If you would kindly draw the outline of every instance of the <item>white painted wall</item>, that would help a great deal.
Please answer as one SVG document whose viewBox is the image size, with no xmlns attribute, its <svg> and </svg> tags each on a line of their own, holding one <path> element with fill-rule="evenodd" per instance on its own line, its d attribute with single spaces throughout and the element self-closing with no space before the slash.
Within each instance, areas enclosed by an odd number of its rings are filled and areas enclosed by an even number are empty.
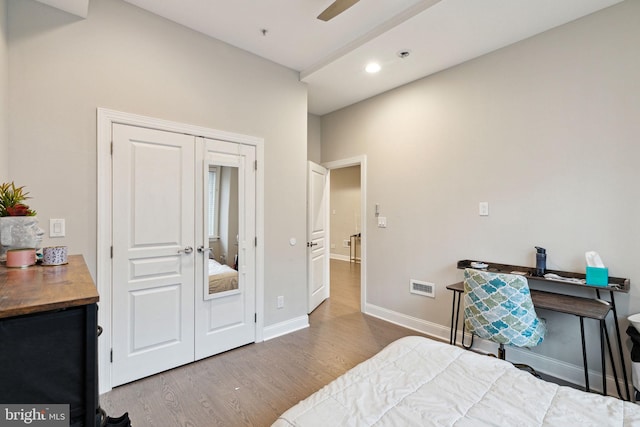
<svg viewBox="0 0 640 427">
<path fill-rule="evenodd" d="M 161 18 L 119 0 L 92 0 L 86 21 L 34 1 L 9 0 L 9 81 L 11 178 L 21 185 L 26 185 L 34 198 L 30 203 L 46 226 L 49 218 L 66 218 L 67 238 L 45 240 L 44 244 L 66 244 L 71 252 L 83 254 L 95 279 L 96 260 L 96 108 L 100 107 L 258 137 L 265 138 L 265 175 L 265 326 L 306 315 L 306 249 L 303 244 L 289 246 L 290 237 L 305 243 L 306 162 L 307 98 L 305 85 L 299 82 L 297 73 Z M 282 310 L 276 310 L 276 295 L 284 295 L 286 304 Z M 288 197 L 281 197 L 284 187 Z M 7 74 L 0 70 L 0 78 Z"/>
<path fill-rule="evenodd" d="M 462 280 L 462 272 L 456 269 L 457 260 L 474 259 L 528 266 L 535 265 L 535 244 L 548 249 L 548 268 L 584 272 L 584 251 L 598 250 L 613 276 L 631 278 L 631 294 L 616 296 L 621 317 L 640 311 L 640 200 L 638 196 L 640 145 L 637 140 L 640 133 L 640 86 L 637 82 L 640 65 L 637 43 L 640 38 L 640 1 L 629 1 L 456 67 L 322 117 L 322 162 L 366 154 L 368 159 L 368 192 L 367 303 L 448 328 L 450 324 L 451 295 L 444 286 Z M 548 339 L 534 352 L 581 366 L 579 322 L 576 317 L 546 312 L 549 328 Z M 435 300 L 409 294 L 409 278 L 437 283 Z M 590 366 L 597 371 L 599 360 L 595 321 L 587 321 Z M 389 221 L 386 230 L 375 227 L 374 204 Z M 489 201 L 490 216 L 478 216 L 478 202 Z M 628 344 L 622 319 L 623 340 Z"/>
<path fill-rule="evenodd" d="M 313 114 L 308 114 L 308 123 L 307 142 L 307 146 L 308 160 L 309 160 L 317 164 L 321 162 L 321 117 Z"/>
<path fill-rule="evenodd" d="M 10 180 L 8 154 L 9 149 L 8 144 L 8 117 L 9 113 L 8 108 L 8 84 L 9 80 L 8 55 L 8 47 L 7 36 L 8 38 L 7 5 L 6 0 L 0 0 L 0 182 L 4 182 Z"/>
</svg>

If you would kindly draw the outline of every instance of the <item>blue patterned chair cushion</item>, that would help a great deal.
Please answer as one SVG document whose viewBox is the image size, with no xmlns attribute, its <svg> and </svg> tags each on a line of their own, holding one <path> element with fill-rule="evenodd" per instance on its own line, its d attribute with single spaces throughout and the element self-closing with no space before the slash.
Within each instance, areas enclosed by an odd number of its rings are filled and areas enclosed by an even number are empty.
<svg viewBox="0 0 640 427">
<path fill-rule="evenodd" d="M 478 336 L 498 343 L 520 347 L 528 347 L 535 346 L 542 342 L 546 331 L 545 322 L 538 318 L 534 308 L 526 278 L 519 275 L 494 273 L 470 269 L 464 269 L 464 304 L 465 326 L 470 332 Z"/>
</svg>

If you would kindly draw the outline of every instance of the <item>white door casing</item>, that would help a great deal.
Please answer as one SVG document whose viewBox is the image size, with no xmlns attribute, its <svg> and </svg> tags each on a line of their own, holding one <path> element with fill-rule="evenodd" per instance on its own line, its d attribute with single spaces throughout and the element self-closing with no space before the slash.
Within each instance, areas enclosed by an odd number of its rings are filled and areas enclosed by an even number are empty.
<svg viewBox="0 0 640 427">
<path fill-rule="evenodd" d="M 114 373 L 112 357 L 117 357 L 117 351 L 113 351 L 116 338 L 114 329 L 118 321 L 118 314 L 114 307 L 114 299 L 116 280 L 113 275 L 119 275 L 114 256 L 114 236 L 118 231 L 118 221 L 114 218 L 121 215 L 113 209 L 115 201 L 124 196 L 114 189 L 115 177 L 121 173 L 121 169 L 113 161 L 113 129 L 119 124 L 151 129 L 203 138 L 221 140 L 254 147 L 258 165 L 256 173 L 255 223 L 256 231 L 255 268 L 256 283 L 255 290 L 255 302 L 256 320 L 255 339 L 258 343 L 264 339 L 264 169 L 265 147 L 263 138 L 222 131 L 214 129 L 103 108 L 97 108 L 97 259 L 95 280 L 100 295 L 98 320 L 104 331 L 98 339 L 99 362 L 100 394 L 108 392 L 116 384 L 113 380 Z M 196 207 L 201 201 L 196 197 Z M 195 162 L 190 167 L 195 169 Z M 196 285 L 196 292 L 201 288 Z"/>
<path fill-rule="evenodd" d="M 203 146 L 203 159 L 199 161 L 201 178 L 196 181 L 200 184 L 195 194 L 201 194 L 202 206 L 196 208 L 202 212 L 202 220 L 197 223 L 197 247 L 209 247 L 209 234 L 206 220 L 209 216 L 208 207 L 208 181 L 207 176 L 210 166 L 224 166 L 238 169 L 238 289 L 208 295 L 208 270 L 205 266 L 209 256 L 208 251 L 198 252 L 196 263 L 202 263 L 203 267 L 198 269 L 203 286 L 198 286 L 196 290 L 195 353 L 196 360 L 256 341 L 255 300 L 256 256 L 256 222 L 255 211 L 256 175 L 255 167 L 256 151 L 254 146 L 205 139 Z"/>
<path fill-rule="evenodd" d="M 330 295 L 329 259 L 326 241 L 328 226 L 328 213 L 329 203 L 327 199 L 329 194 L 328 183 L 328 169 L 309 161 L 307 182 L 308 186 L 307 193 L 308 204 L 307 209 L 307 275 L 308 297 L 308 313 L 310 313 Z"/>
<path fill-rule="evenodd" d="M 363 155 L 324 163 L 323 166 L 330 170 L 353 166 L 360 166 L 360 172 L 361 216 L 361 244 L 360 249 L 361 253 L 360 286 L 361 291 L 360 300 L 361 311 L 367 314 L 367 280 L 366 276 L 367 270 L 367 226 L 368 222 L 367 217 L 367 159 L 366 155 Z"/>
<path fill-rule="evenodd" d="M 255 271 L 255 147 L 230 142 L 207 140 L 186 135 L 124 125 L 114 125 L 114 168 L 124 172 L 114 174 L 114 248 L 114 298 L 113 385 L 118 385 L 253 342 L 256 338 Z M 207 212 L 208 182 L 205 178 L 210 164 L 238 168 L 239 256 L 240 263 L 238 289 L 207 297 L 204 293 L 208 283 L 207 252 L 196 248 L 208 247 Z"/>
<path fill-rule="evenodd" d="M 112 279 L 113 317 L 113 360 L 112 385 L 118 385 L 193 361 L 194 333 L 193 311 L 194 289 L 194 191 L 194 137 L 145 128 L 116 124 L 113 127 L 113 268 Z"/>
</svg>

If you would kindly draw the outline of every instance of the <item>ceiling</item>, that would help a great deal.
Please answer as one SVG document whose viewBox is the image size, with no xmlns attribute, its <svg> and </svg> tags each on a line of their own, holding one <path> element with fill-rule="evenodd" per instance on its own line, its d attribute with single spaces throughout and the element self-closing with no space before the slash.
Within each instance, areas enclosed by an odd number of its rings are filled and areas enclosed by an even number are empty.
<svg viewBox="0 0 640 427">
<path fill-rule="evenodd" d="M 620 2 L 623 0 L 362 0 L 332 20 L 324 22 L 315 18 L 334 0 L 124 0 L 131 4 L 299 72 L 301 80 L 308 85 L 308 109 L 310 113 L 322 115 L 474 58 Z M 59 8 L 87 10 L 85 6 L 91 0 L 37 0 Z M 364 72 L 365 64 L 375 60 L 381 64 L 382 70 L 374 75 Z M 404 58 L 397 55 L 401 51 L 409 51 L 410 55 Z"/>
</svg>

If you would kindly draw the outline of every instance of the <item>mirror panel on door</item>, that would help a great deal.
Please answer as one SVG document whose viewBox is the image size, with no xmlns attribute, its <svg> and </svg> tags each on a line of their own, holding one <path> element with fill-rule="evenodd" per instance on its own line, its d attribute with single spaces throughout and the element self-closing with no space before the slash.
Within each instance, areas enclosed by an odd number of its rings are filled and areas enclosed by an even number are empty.
<svg viewBox="0 0 640 427">
<path fill-rule="evenodd" d="M 205 206 L 206 220 L 205 228 L 208 245 L 208 257 L 205 269 L 204 299 L 209 299 L 234 293 L 239 292 L 238 260 L 239 256 L 239 222 L 240 218 L 239 207 L 238 167 L 216 163 L 228 163 L 223 161 L 210 164 L 206 184 L 207 202 Z"/>
</svg>

